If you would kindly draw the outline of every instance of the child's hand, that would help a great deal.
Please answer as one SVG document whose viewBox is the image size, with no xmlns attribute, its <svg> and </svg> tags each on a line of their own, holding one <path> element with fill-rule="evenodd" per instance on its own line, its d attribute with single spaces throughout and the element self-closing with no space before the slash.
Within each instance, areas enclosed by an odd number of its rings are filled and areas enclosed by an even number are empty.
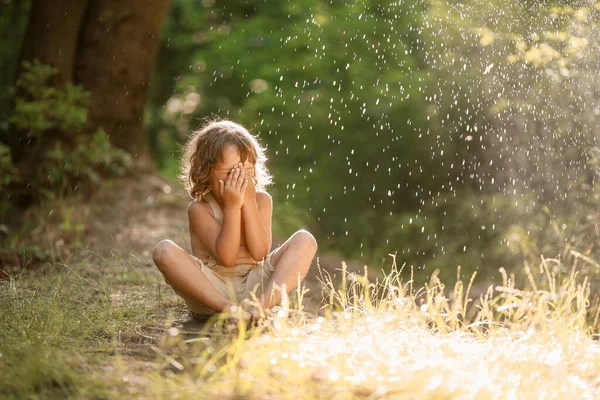
<svg viewBox="0 0 600 400">
<path fill-rule="evenodd" d="M 256 196 L 256 182 L 254 176 L 254 168 L 249 169 L 251 170 L 246 169 L 246 177 L 248 181 L 248 183 L 245 194 L 244 202 L 253 200 Z M 238 165 L 239 168 L 243 170 L 244 169 L 244 165 L 240 162 Z"/>
<path fill-rule="evenodd" d="M 225 182 L 219 180 L 221 196 L 223 199 L 225 207 L 237 208 L 241 208 L 245 199 L 245 192 L 249 182 L 244 171 L 238 167 L 234 167 L 229 173 Z"/>
</svg>

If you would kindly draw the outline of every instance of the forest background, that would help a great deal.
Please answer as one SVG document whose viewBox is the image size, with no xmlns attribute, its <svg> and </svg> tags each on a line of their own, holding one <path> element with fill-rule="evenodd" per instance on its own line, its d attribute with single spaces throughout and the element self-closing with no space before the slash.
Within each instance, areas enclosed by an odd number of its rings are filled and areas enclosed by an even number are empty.
<svg viewBox="0 0 600 400">
<path fill-rule="evenodd" d="M 180 146 L 207 115 L 236 120 L 258 136 L 266 147 L 274 183 L 274 235 L 282 239 L 302 226 L 315 234 L 322 251 L 378 268 L 390 265 L 390 254 L 396 254 L 398 263 L 413 266 L 417 278 L 425 281 L 436 268 L 443 279 L 454 278 L 459 264 L 462 278 L 475 271 L 489 280 L 501 267 L 519 274 L 524 263 L 544 255 L 568 262 L 571 257 L 598 259 L 598 122 L 600 108 L 597 84 L 599 3 L 592 1 L 511 2 L 495 1 L 333 1 L 307 0 L 292 2 L 187 0 L 159 1 L 143 9 L 136 1 L 123 1 L 116 12 L 104 1 L 67 2 L 57 8 L 47 1 L 3 1 L 0 19 L 0 166 L 2 263 L 16 266 L 22 260 L 55 256 L 29 241 L 36 219 L 29 210 L 75 194 L 84 198 L 114 176 L 158 173 L 174 181 L 180 160 Z M 75 52 L 66 55 L 56 38 L 65 38 L 71 28 Z M 50 19 L 64 31 L 44 37 L 42 21 Z M 121 60 L 131 40 L 134 57 Z M 583 273 L 596 272 L 596 263 L 585 263 Z"/>
</svg>

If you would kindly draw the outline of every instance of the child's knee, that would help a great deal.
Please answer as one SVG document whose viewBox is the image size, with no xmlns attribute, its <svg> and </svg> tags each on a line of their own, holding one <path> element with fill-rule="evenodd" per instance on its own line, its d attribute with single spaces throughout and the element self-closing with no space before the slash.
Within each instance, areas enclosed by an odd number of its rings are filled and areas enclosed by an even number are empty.
<svg viewBox="0 0 600 400">
<path fill-rule="evenodd" d="M 157 267 L 162 268 L 165 264 L 173 247 L 174 243 L 170 240 L 163 240 L 154 247 L 152 255 L 153 256 L 153 260 Z"/>
<path fill-rule="evenodd" d="M 317 242 L 313 235 L 309 232 L 305 230 L 301 230 L 296 232 L 295 236 L 297 236 L 297 240 L 299 245 L 308 252 L 316 253 L 318 247 Z"/>
</svg>

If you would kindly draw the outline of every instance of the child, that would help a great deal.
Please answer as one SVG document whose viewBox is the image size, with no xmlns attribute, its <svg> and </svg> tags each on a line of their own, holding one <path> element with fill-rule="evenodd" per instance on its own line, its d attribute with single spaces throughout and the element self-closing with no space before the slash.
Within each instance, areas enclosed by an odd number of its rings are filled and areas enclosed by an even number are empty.
<svg viewBox="0 0 600 400">
<path fill-rule="evenodd" d="M 277 249 L 271 251 L 272 198 L 264 189 L 272 181 L 265 164 L 266 158 L 263 149 L 254 136 L 239 124 L 226 120 L 209 122 L 193 134 L 185 146 L 181 169 L 186 189 L 193 199 L 188 208 L 191 254 L 185 251 L 171 240 L 164 240 L 158 243 L 153 252 L 153 260 L 175 292 L 183 298 L 193 313 L 199 317 L 207 317 L 215 313 L 227 311 L 238 305 L 244 310 L 244 318 L 258 318 L 259 308 L 268 310 L 279 303 L 282 297 L 281 289 L 284 285 L 288 292 L 295 288 L 305 276 L 317 249 L 316 239 L 304 229 L 295 233 Z M 258 307 L 250 307 L 253 290 L 259 302 Z"/>
</svg>

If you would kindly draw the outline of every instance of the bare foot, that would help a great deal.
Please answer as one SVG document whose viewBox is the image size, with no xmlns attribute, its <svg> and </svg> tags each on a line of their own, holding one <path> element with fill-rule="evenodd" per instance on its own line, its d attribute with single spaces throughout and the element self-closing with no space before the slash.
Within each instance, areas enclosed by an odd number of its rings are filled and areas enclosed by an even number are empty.
<svg viewBox="0 0 600 400">
<path fill-rule="evenodd" d="M 240 302 L 240 308 L 246 312 L 250 315 L 250 321 L 256 325 L 258 325 L 266 319 L 270 314 L 270 310 L 259 307 L 256 302 L 249 299 L 245 299 Z"/>
<path fill-rule="evenodd" d="M 227 314 L 227 318 L 231 320 L 238 320 L 240 319 L 246 322 L 250 322 L 253 318 L 251 314 L 242 307 L 233 305 L 234 306 L 229 307 L 229 310 L 225 313 Z"/>
</svg>

